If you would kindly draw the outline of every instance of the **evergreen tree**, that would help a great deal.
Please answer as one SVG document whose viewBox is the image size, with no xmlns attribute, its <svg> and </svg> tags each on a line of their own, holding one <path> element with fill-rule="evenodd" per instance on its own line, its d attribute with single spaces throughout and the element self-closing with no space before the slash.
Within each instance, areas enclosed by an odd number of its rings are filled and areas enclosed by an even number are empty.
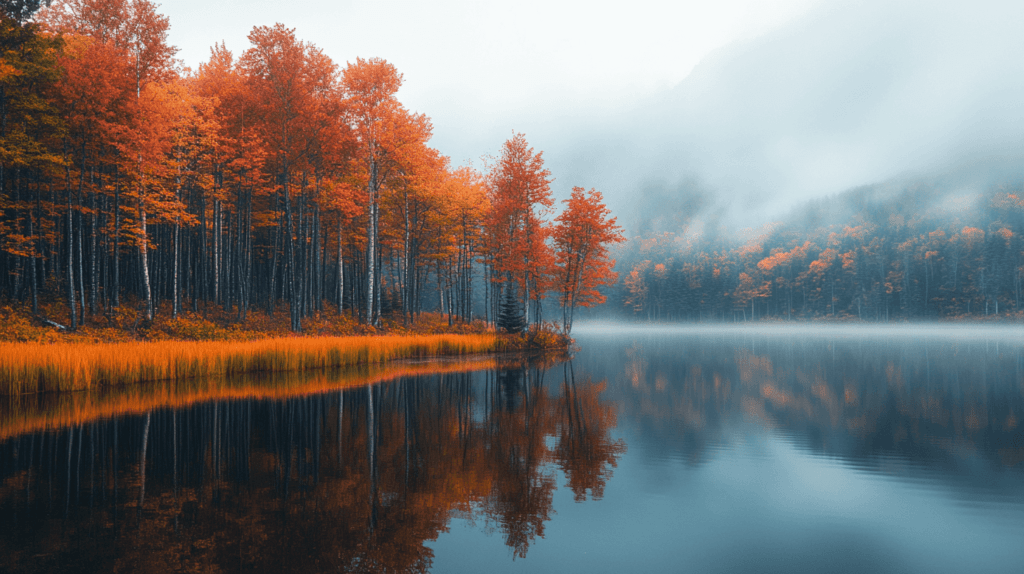
<svg viewBox="0 0 1024 574">
<path fill-rule="evenodd" d="M 509 333 L 521 333 L 525 331 L 526 325 L 516 292 L 516 281 L 506 281 L 505 296 L 502 302 L 497 320 L 497 324 L 498 328 Z"/>
</svg>

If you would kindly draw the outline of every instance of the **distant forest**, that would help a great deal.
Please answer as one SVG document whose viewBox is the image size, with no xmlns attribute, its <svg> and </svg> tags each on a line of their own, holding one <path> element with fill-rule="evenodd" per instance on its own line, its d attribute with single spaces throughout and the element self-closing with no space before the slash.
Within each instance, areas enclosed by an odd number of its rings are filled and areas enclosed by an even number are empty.
<svg viewBox="0 0 1024 574">
<path fill-rule="evenodd" d="M 876 321 L 1020 315 L 1024 269 L 1024 194 L 1016 186 L 984 185 L 984 191 L 956 192 L 949 182 L 912 182 L 868 186 L 811 203 L 792 213 L 785 222 L 770 224 L 739 237 L 718 229 L 704 229 L 701 234 L 656 230 L 630 238 L 616 253 L 619 280 L 608 300 L 618 314 L 643 320 L 727 320 L 836 318 Z M 689 229 L 701 227 L 690 220 Z"/>
</svg>

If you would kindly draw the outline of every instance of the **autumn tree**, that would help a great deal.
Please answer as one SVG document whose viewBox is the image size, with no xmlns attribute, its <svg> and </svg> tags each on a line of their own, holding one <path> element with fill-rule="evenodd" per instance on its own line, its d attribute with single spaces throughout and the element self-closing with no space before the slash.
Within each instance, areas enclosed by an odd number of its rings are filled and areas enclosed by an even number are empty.
<svg viewBox="0 0 1024 574">
<path fill-rule="evenodd" d="M 490 209 L 484 182 L 481 175 L 470 167 L 461 167 L 449 173 L 446 181 L 445 194 L 447 201 L 445 227 L 448 231 L 447 236 L 451 241 L 448 261 L 451 310 L 449 318 L 454 315 L 464 320 L 472 320 L 473 282 L 473 263 L 480 256 L 483 246 L 483 222 Z"/>
<path fill-rule="evenodd" d="M 648 309 L 648 303 L 649 288 L 647 280 L 647 273 L 651 263 L 651 260 L 644 260 L 635 264 L 625 277 L 623 282 L 623 286 L 626 292 L 623 298 L 623 302 L 626 308 L 634 314 L 638 314 Z M 648 312 L 648 319 L 651 317 Z"/>
<path fill-rule="evenodd" d="M 492 282 L 498 288 L 492 299 L 495 305 L 514 281 L 523 293 L 523 308 L 529 324 L 529 306 L 532 299 L 535 304 L 537 318 L 540 314 L 540 301 L 543 297 L 547 279 L 554 259 L 552 251 L 546 240 L 549 232 L 542 218 L 551 211 L 553 204 L 550 188 L 551 172 L 544 167 L 542 152 L 535 152 L 528 144 L 523 134 L 517 133 L 504 143 L 500 155 L 489 176 L 491 210 L 486 225 L 488 237 L 488 257 Z"/>
<path fill-rule="evenodd" d="M 594 189 L 587 192 L 581 187 L 573 187 L 570 198 L 563 200 L 565 206 L 561 214 L 556 217 L 553 235 L 558 264 L 557 271 L 557 286 L 563 311 L 563 331 L 568 334 L 572 329 L 575 307 L 588 307 L 606 302 L 606 298 L 597 287 L 613 284 L 618 276 L 613 270 L 615 261 L 608 258 L 608 246 L 625 240 L 614 217 L 610 217 L 610 211 L 603 202 L 603 195 Z M 664 264 L 660 268 L 664 275 Z"/>
<path fill-rule="evenodd" d="M 348 97 L 348 105 L 359 146 L 360 167 L 365 170 L 366 212 L 365 293 L 364 321 L 375 326 L 379 319 L 379 293 L 376 289 L 380 282 L 379 269 L 379 206 L 383 175 L 380 168 L 387 150 L 381 145 L 386 131 L 386 123 L 395 113 L 399 105 L 395 95 L 402 83 L 402 77 L 393 66 L 382 59 L 376 58 L 365 60 L 358 58 L 354 64 L 349 63 L 344 72 L 344 82 Z"/>
<path fill-rule="evenodd" d="M 399 188 L 410 184 L 408 177 L 432 159 L 432 154 L 425 145 L 432 132 L 432 126 L 426 115 L 409 113 L 398 100 L 396 94 L 402 83 L 402 76 L 393 65 L 380 58 L 358 59 L 344 68 L 342 80 L 346 95 L 346 105 L 356 141 L 356 158 L 360 181 L 364 183 L 366 228 L 364 284 L 364 322 L 373 325 L 379 324 L 382 303 L 381 294 L 382 273 L 380 235 L 382 193 L 390 187 Z M 403 253 L 406 277 L 411 273 L 411 257 L 415 252 L 408 247 Z"/>
<path fill-rule="evenodd" d="M 171 23 L 167 17 L 157 12 L 158 5 L 146 0 L 57 0 L 40 12 L 39 18 L 48 28 L 64 33 L 72 33 L 91 37 L 101 42 L 108 43 L 127 54 L 130 64 L 130 75 L 135 85 L 136 96 L 140 95 L 143 86 L 149 82 L 166 80 L 174 75 L 174 56 L 178 49 L 166 42 Z"/>
<path fill-rule="evenodd" d="M 442 268 L 450 250 L 452 237 L 449 218 L 448 159 L 416 139 L 404 142 L 408 147 L 395 147 L 389 162 L 389 176 L 379 195 L 378 245 L 382 279 L 376 286 L 375 292 L 382 301 L 387 298 L 393 313 L 399 305 L 406 321 L 413 321 L 419 310 L 418 305 L 426 285 L 426 273 L 432 267 L 437 274 L 440 308 L 445 309 L 445 289 Z M 397 133 L 389 133 L 390 144 L 399 144 L 403 138 Z M 397 265 L 387 265 L 389 272 L 384 273 L 384 262 L 397 259 Z M 404 156 L 398 163 L 395 151 Z"/>
<path fill-rule="evenodd" d="M 182 287 L 189 278 L 183 263 L 185 253 L 182 245 L 187 242 L 187 233 L 200 222 L 195 211 L 188 208 L 196 203 L 195 198 L 206 195 L 213 187 L 210 163 L 218 130 L 212 110 L 214 102 L 198 93 L 194 82 L 185 77 L 168 83 L 164 86 L 164 106 L 170 113 L 170 149 L 167 156 L 168 168 L 168 195 L 172 202 L 163 212 L 164 219 L 172 227 L 173 256 L 170 277 L 172 317 L 176 318 L 182 309 Z"/>
<path fill-rule="evenodd" d="M 119 250 L 122 216 L 122 198 L 119 175 L 133 173 L 136 162 L 125 162 L 120 152 L 130 137 L 129 123 L 138 110 L 129 63 L 124 53 L 111 43 L 88 36 L 69 33 L 65 36 L 66 46 L 60 60 L 63 71 L 54 99 L 67 129 L 62 133 L 61 146 L 64 180 L 63 185 L 67 198 L 68 250 L 77 257 L 68 257 L 67 280 L 72 329 L 76 326 L 77 320 L 75 292 L 79 293 L 82 321 L 86 317 L 85 292 L 88 287 L 89 297 L 88 313 L 96 315 L 99 286 L 97 269 L 100 252 L 97 233 L 101 226 L 97 206 L 110 200 L 104 181 L 114 180 L 113 206 L 114 218 L 112 249 L 116 262 Z M 115 272 L 114 298 L 117 305 L 117 277 Z M 89 261 L 86 267 L 82 251 L 89 253 Z M 89 210 L 87 234 L 84 214 Z M 77 266 L 72 265 L 77 258 Z"/>
<path fill-rule="evenodd" d="M 137 146 L 156 143 L 154 124 L 147 122 L 154 113 L 159 114 L 152 101 L 143 96 L 144 89 L 151 83 L 170 81 L 174 76 L 174 55 L 177 49 L 168 43 L 169 19 L 157 12 L 156 5 L 146 0 L 59 0 L 40 12 L 39 19 L 46 27 L 59 33 L 86 36 L 113 49 L 126 65 L 119 67 L 135 96 L 127 117 L 117 125 L 119 134 L 117 141 L 107 143 L 119 149 L 118 171 L 125 174 L 130 191 L 127 195 L 135 201 L 136 226 L 132 234 L 138 249 L 142 290 L 147 318 L 152 319 L 154 310 L 151 275 L 150 234 L 148 229 L 149 201 L 147 185 L 155 182 L 148 177 L 162 159 L 157 151 Z M 117 279 L 113 289 L 121 288 Z M 80 282 L 83 273 L 78 272 Z M 81 170 L 87 169 L 83 162 Z"/>
<path fill-rule="evenodd" d="M 336 66 L 316 47 L 297 39 L 293 30 L 277 24 L 272 27 L 255 27 L 248 37 L 253 46 L 242 55 L 240 65 L 247 75 L 253 102 L 261 119 L 258 125 L 268 150 L 268 159 L 278 187 L 277 201 L 284 208 L 280 218 L 279 232 L 284 241 L 284 261 L 282 283 L 290 308 L 291 326 L 294 331 L 301 331 L 301 319 L 308 304 L 307 292 L 310 256 L 306 248 L 309 199 L 307 188 L 312 179 L 315 195 L 319 179 L 315 155 L 321 136 L 338 114 Z M 277 271 L 275 266 L 271 280 L 271 304 L 272 309 Z"/>
<path fill-rule="evenodd" d="M 13 273 L 3 275 L 1 285 L 14 278 L 8 291 L 15 294 L 27 288 L 31 293 L 33 313 L 37 310 L 45 247 L 41 230 L 47 223 L 42 190 L 43 180 L 59 168 L 60 158 L 51 145 L 64 128 L 52 97 L 53 89 L 59 79 L 59 58 L 64 44 L 61 40 L 44 33 L 37 24 L 21 22 L 7 12 L 0 14 L 0 265 Z M 55 229 L 49 228 L 46 243 L 51 246 L 56 242 Z"/>
</svg>

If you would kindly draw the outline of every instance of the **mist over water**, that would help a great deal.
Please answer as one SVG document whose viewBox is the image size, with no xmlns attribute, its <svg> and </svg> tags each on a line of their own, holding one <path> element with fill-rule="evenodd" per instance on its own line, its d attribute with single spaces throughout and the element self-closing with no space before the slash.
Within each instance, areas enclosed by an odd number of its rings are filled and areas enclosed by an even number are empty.
<svg viewBox="0 0 1024 574">
<path fill-rule="evenodd" d="M 693 337 L 716 340 L 731 337 L 753 341 L 773 338 L 797 341 L 809 338 L 834 342 L 869 340 L 876 343 L 891 341 L 904 345 L 904 350 L 910 353 L 913 349 L 905 346 L 916 342 L 929 340 L 954 345 L 971 342 L 982 343 L 986 348 L 1002 343 L 1010 344 L 1012 350 L 1024 345 L 1024 328 L 1014 325 L 984 324 L 957 324 L 930 322 L 877 324 L 799 323 L 731 323 L 685 324 L 604 320 L 588 320 L 574 323 L 573 334 L 585 338 L 602 336 L 607 337 L 638 337 L 642 340 L 659 337 Z"/>
</svg>

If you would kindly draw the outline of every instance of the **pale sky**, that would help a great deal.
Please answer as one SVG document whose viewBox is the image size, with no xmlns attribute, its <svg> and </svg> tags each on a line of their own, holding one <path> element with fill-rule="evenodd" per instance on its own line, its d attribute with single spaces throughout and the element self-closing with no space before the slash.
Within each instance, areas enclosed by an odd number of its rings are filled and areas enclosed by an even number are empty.
<svg viewBox="0 0 1024 574">
<path fill-rule="evenodd" d="M 295 30 L 300 39 L 316 44 L 341 66 L 357 57 L 384 57 L 402 72 L 406 81 L 398 96 L 410 109 L 430 115 L 435 125 L 434 146 L 457 162 L 495 152 L 513 130 L 525 132 L 531 143 L 544 137 L 529 130 L 571 116 L 578 118 L 605 115 L 634 105 L 639 98 L 678 84 L 708 52 L 731 42 L 757 35 L 806 11 L 816 0 L 697 0 L 616 2 L 565 0 L 520 0 L 516 2 L 360 0 L 290 2 L 223 0 L 168 0 L 159 9 L 171 19 L 170 41 L 180 48 L 179 57 L 192 68 L 208 58 L 210 45 L 223 41 L 237 55 L 249 46 L 246 37 L 254 26 L 280 22 Z M 541 140 L 533 145 L 553 153 Z"/>
</svg>

